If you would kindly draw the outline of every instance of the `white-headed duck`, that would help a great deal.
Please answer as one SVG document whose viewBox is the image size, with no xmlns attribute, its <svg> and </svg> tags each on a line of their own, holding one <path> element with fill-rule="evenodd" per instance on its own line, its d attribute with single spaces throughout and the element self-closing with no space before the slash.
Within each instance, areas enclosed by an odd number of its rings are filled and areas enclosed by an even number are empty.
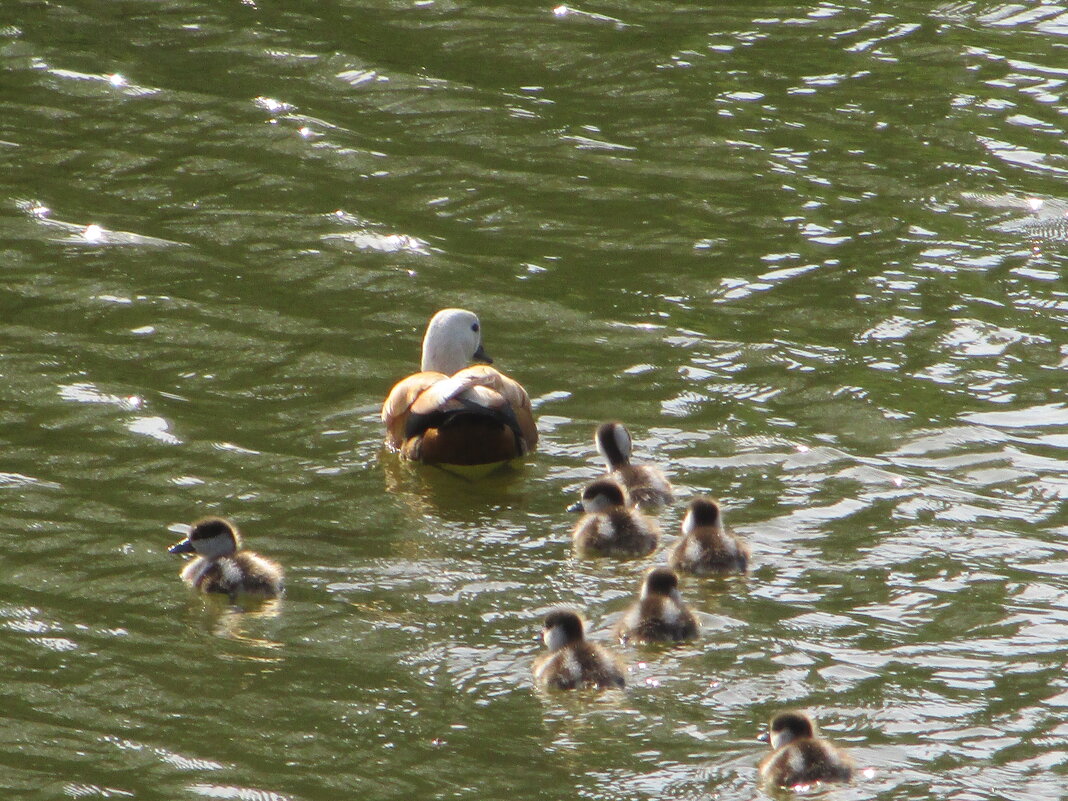
<svg viewBox="0 0 1068 801">
<path fill-rule="evenodd" d="M 642 508 L 656 507 L 673 503 L 673 493 L 670 483 L 660 470 L 653 466 L 631 464 L 632 440 L 629 431 L 621 422 L 605 422 L 596 429 L 594 437 L 597 449 L 605 461 L 610 477 L 622 484 L 627 491 L 630 502 Z"/>
<path fill-rule="evenodd" d="M 750 551 L 746 544 L 724 529 L 720 507 L 715 501 L 705 498 L 692 499 L 682 523 L 682 536 L 673 548 L 669 557 L 669 565 L 677 571 L 699 575 L 722 574 L 747 571 Z"/>
<path fill-rule="evenodd" d="M 767 739 L 774 750 L 760 761 L 759 768 L 760 779 L 769 785 L 788 787 L 812 784 L 819 782 L 847 782 L 852 778 L 853 764 L 848 755 L 834 745 L 818 736 L 814 721 L 807 713 L 800 711 L 789 711 L 776 714 L 771 720 Z"/>
<path fill-rule="evenodd" d="M 386 443 L 405 458 L 430 464 L 463 465 L 484 465 L 512 460 L 531 452 L 536 446 L 538 435 L 529 397 L 520 384 L 487 364 L 491 361 L 483 349 L 480 321 L 474 313 L 460 309 L 443 309 L 435 314 L 428 323 L 422 346 L 421 371 L 402 380 L 393 387 L 383 405 L 381 415 L 387 430 Z M 468 366 L 474 360 L 484 364 Z"/>
<path fill-rule="evenodd" d="M 622 688 L 626 685 L 622 661 L 605 647 L 585 640 L 583 619 L 575 612 L 567 607 L 550 610 L 544 621 L 542 638 L 549 651 L 536 658 L 532 669 L 535 682 L 538 686 L 548 689 L 596 688 L 601 689 Z"/>
<path fill-rule="evenodd" d="M 250 551 L 241 550 L 241 537 L 235 525 L 224 518 L 206 517 L 193 523 L 186 538 L 171 547 L 169 551 L 176 554 L 196 554 L 196 558 L 189 562 L 181 572 L 182 579 L 191 586 L 205 593 L 222 593 L 234 597 L 240 594 L 252 594 L 270 598 L 279 596 L 283 590 L 283 571 L 277 563 Z"/>
<path fill-rule="evenodd" d="M 620 484 L 610 479 L 599 479 L 585 487 L 580 502 L 568 508 L 573 511 L 582 510 L 586 513 L 575 526 L 572 533 L 574 544 L 577 550 L 597 555 L 642 556 L 649 554 L 655 549 L 659 540 L 660 530 L 656 522 L 642 514 L 638 509 L 626 506 L 625 491 Z"/>
<path fill-rule="evenodd" d="M 698 634 L 700 626 L 696 617 L 683 601 L 678 589 L 678 575 L 668 567 L 655 567 L 646 572 L 640 587 L 639 600 L 625 613 L 616 626 L 616 635 L 623 640 L 652 641 L 676 641 L 694 638 Z"/>
</svg>

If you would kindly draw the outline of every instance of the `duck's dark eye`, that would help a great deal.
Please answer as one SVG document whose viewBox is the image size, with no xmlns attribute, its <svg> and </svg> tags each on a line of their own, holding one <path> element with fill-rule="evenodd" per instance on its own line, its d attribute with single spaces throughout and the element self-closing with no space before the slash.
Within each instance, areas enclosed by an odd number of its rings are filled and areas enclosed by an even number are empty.
<svg viewBox="0 0 1068 801">
<path fill-rule="evenodd" d="M 477 333 L 479 330 L 479 325 L 478 323 L 474 323 L 471 328 L 472 331 Z"/>
</svg>

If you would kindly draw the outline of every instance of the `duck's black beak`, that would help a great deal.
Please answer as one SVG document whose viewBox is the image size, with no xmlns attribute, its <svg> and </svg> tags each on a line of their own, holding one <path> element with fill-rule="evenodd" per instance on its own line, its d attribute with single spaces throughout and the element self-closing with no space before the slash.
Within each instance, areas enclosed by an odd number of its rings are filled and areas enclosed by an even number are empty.
<svg viewBox="0 0 1068 801">
<path fill-rule="evenodd" d="M 168 548 L 169 553 L 176 554 L 194 553 L 195 549 L 191 541 L 187 538 Z"/>
<path fill-rule="evenodd" d="M 489 364 L 493 364 L 493 359 L 489 357 L 483 347 L 481 342 L 473 355 L 473 360 L 480 363 Z"/>
<path fill-rule="evenodd" d="M 584 511 L 581 499 L 568 506 L 567 509 L 568 512 L 576 513 Z"/>
</svg>

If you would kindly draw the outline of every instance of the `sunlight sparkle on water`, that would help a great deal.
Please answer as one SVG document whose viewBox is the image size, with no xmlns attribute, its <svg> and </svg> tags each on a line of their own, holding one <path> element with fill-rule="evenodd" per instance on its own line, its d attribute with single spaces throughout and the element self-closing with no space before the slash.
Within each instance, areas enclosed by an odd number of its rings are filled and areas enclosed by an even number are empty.
<svg viewBox="0 0 1068 801">
<path fill-rule="evenodd" d="M 85 240 L 92 243 L 98 243 L 104 241 L 104 230 L 100 225 L 94 224 L 90 224 L 83 230 L 82 235 Z"/>
<path fill-rule="evenodd" d="M 276 99 L 263 96 L 257 96 L 253 102 L 259 107 L 271 113 L 275 113 L 291 111 L 294 107 L 290 104 Z"/>
<path fill-rule="evenodd" d="M 112 86 L 119 87 L 128 84 L 126 79 L 122 74 L 114 73 L 106 76 L 108 81 Z"/>
</svg>

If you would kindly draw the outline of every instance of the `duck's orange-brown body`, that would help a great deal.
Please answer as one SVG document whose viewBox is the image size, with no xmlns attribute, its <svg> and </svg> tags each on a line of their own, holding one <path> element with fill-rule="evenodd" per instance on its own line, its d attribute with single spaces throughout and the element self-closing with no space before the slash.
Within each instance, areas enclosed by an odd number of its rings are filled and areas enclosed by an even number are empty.
<svg viewBox="0 0 1068 801">
<path fill-rule="evenodd" d="M 423 371 L 405 378 L 392 389 L 383 406 L 382 417 L 387 429 L 387 444 L 406 458 L 431 464 L 439 463 L 473 465 L 507 461 L 525 456 L 537 445 L 538 435 L 529 398 L 523 387 L 509 377 L 489 366 L 479 365 L 462 369 L 451 377 L 436 371 Z"/>
<path fill-rule="evenodd" d="M 519 383 L 487 364 L 468 366 L 471 361 L 489 362 L 481 344 L 481 329 L 477 316 L 463 309 L 445 309 L 435 314 L 428 325 L 423 342 L 422 369 L 397 383 L 387 396 L 380 413 L 387 432 L 386 444 L 406 458 L 430 464 L 483 465 L 509 461 L 526 455 L 536 447 L 538 435 L 529 396 Z"/>
</svg>

